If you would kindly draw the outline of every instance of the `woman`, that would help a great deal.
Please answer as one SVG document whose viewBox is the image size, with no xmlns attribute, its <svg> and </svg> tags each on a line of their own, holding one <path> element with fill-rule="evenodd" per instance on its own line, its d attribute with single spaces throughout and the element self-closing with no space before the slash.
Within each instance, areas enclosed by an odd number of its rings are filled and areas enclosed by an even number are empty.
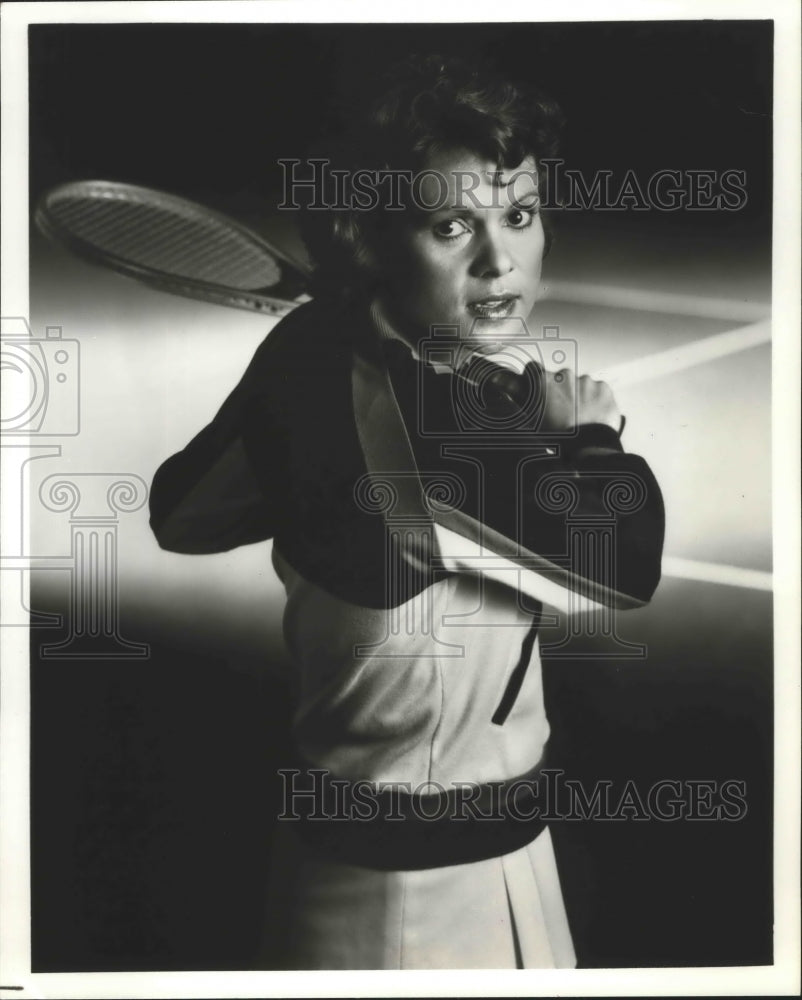
<svg viewBox="0 0 802 1000">
<path fill-rule="evenodd" d="M 407 63 L 340 141 L 323 191 L 305 214 L 305 236 L 317 268 L 314 300 L 293 312 L 273 331 L 212 423 L 156 473 L 151 498 L 151 523 L 161 546 L 180 552 L 210 552 L 273 537 L 273 563 L 288 592 L 283 628 L 294 663 L 296 765 L 283 773 L 285 793 L 275 846 L 265 961 L 286 968 L 573 967 L 575 956 L 548 828 L 542 818 L 547 725 L 536 640 L 543 601 L 567 613 L 578 606 L 632 608 L 648 601 L 659 579 L 664 515 L 657 485 L 643 459 L 624 453 L 618 436 L 623 421 L 609 387 L 569 371 L 548 372 L 528 328 L 549 238 L 544 222 L 544 158 L 555 154 L 558 112 L 531 92 L 456 61 L 433 58 Z M 611 500 L 623 483 L 629 499 L 616 509 L 615 532 L 610 531 Z M 605 559 L 586 556 L 599 538 L 611 546 Z"/>
</svg>

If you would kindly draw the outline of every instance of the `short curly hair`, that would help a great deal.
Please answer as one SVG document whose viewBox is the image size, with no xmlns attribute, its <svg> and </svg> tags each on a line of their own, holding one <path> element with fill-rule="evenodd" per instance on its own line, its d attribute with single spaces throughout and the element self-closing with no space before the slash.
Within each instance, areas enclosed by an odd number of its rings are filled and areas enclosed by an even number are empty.
<svg viewBox="0 0 802 1000">
<path fill-rule="evenodd" d="M 528 155 L 535 157 L 542 205 L 548 205 L 547 174 L 542 161 L 557 156 L 563 120 L 559 107 L 530 85 L 512 82 L 486 65 L 471 63 L 456 57 L 429 55 L 410 57 L 392 68 L 378 96 L 359 109 L 349 108 L 347 120 L 335 124 L 324 146 L 328 177 L 352 178 L 357 171 L 421 171 L 430 155 L 449 149 L 468 149 L 505 170 L 516 168 Z M 371 239 L 398 215 L 387 211 L 386 199 L 367 209 L 355 208 L 347 198 L 342 207 L 324 211 L 305 208 L 301 214 L 301 232 L 314 265 L 312 290 L 316 297 L 350 298 L 369 295 L 380 279 L 369 266 Z M 547 251 L 552 239 L 550 213 L 542 213 Z M 327 196 L 326 205 L 337 200 Z"/>
</svg>

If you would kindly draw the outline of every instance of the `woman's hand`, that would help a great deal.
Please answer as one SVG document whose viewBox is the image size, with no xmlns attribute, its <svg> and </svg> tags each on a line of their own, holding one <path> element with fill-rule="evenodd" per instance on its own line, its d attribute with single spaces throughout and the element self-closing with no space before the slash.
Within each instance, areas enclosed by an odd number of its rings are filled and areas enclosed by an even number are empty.
<svg viewBox="0 0 802 1000">
<path fill-rule="evenodd" d="M 518 409 L 529 408 L 534 398 L 542 401 L 537 408 L 539 415 L 535 429 L 545 432 L 562 432 L 576 426 L 591 424 L 605 424 L 620 433 L 622 416 L 609 385 L 585 375 L 578 377 L 568 368 L 555 372 L 546 371 L 540 364 L 530 361 L 520 374 L 490 358 L 475 355 L 459 372 L 478 387 L 487 411 L 501 415 L 513 413 Z"/>
<path fill-rule="evenodd" d="M 541 422 L 541 429 L 545 431 L 562 431 L 574 426 L 590 424 L 606 424 L 618 432 L 621 424 L 621 413 L 608 383 L 592 379 L 588 374 L 578 377 L 568 368 L 555 373 L 541 370 L 541 385 L 546 397 Z"/>
</svg>

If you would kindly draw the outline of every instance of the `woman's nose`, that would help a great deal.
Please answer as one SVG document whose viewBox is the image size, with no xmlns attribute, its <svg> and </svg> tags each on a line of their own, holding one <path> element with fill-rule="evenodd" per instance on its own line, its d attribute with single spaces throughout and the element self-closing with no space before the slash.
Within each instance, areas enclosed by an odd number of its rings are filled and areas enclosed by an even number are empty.
<svg viewBox="0 0 802 1000">
<path fill-rule="evenodd" d="M 484 233 L 476 253 L 471 270 L 473 275 L 477 277 L 501 277 L 509 273 L 514 268 L 514 262 L 507 246 L 502 232 L 494 232 L 488 229 Z"/>
</svg>

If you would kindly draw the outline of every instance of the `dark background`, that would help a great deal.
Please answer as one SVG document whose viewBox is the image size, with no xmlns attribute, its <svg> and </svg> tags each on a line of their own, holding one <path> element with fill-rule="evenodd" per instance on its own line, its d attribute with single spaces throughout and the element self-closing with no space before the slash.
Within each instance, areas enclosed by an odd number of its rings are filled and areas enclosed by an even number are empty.
<svg viewBox="0 0 802 1000">
<path fill-rule="evenodd" d="M 370 79 L 393 55 L 424 48 L 489 54 L 536 80 L 560 102 L 568 121 L 566 164 L 583 170 L 746 169 L 749 201 L 743 213 L 619 214 L 605 226 L 745 233 L 765 245 L 770 239 L 772 24 L 768 22 L 672 22 L 659 24 L 214 26 L 49 25 L 30 28 L 31 198 L 65 179 L 99 177 L 152 185 L 249 217 L 276 198 L 278 157 L 300 156 L 332 97 Z M 183 634 L 154 634 L 128 613 L 129 633 L 152 643 L 152 657 L 144 663 L 39 662 L 37 631 L 32 634 L 33 961 L 35 971 L 248 968 L 256 946 L 276 800 L 275 769 L 285 761 L 290 701 L 272 673 L 238 669 Z M 740 823 L 561 823 L 553 831 L 580 963 L 588 967 L 770 964 L 772 924 L 770 597 L 758 592 L 666 580 L 657 606 L 640 613 L 637 638 L 649 642 L 649 662 L 581 661 L 545 665 L 546 693 L 561 767 L 590 786 L 599 778 L 634 779 L 642 790 L 661 778 L 747 781 L 748 814 Z"/>
<path fill-rule="evenodd" d="M 630 167 L 641 175 L 657 169 L 740 169 L 748 172 L 748 213 L 737 213 L 740 227 L 747 217 L 767 228 L 771 204 L 772 21 L 758 22 L 711 22 L 431 25 L 103 25 L 31 27 L 31 195 L 64 180 L 94 176 L 152 185 L 229 206 L 274 192 L 281 174 L 275 159 L 302 154 L 331 107 L 372 84 L 394 58 L 422 49 L 483 56 L 536 83 L 559 102 L 568 121 L 564 153 L 567 166 L 591 172 L 609 168 L 622 175 Z M 732 213 L 680 213 L 682 224 L 732 225 Z"/>
</svg>

